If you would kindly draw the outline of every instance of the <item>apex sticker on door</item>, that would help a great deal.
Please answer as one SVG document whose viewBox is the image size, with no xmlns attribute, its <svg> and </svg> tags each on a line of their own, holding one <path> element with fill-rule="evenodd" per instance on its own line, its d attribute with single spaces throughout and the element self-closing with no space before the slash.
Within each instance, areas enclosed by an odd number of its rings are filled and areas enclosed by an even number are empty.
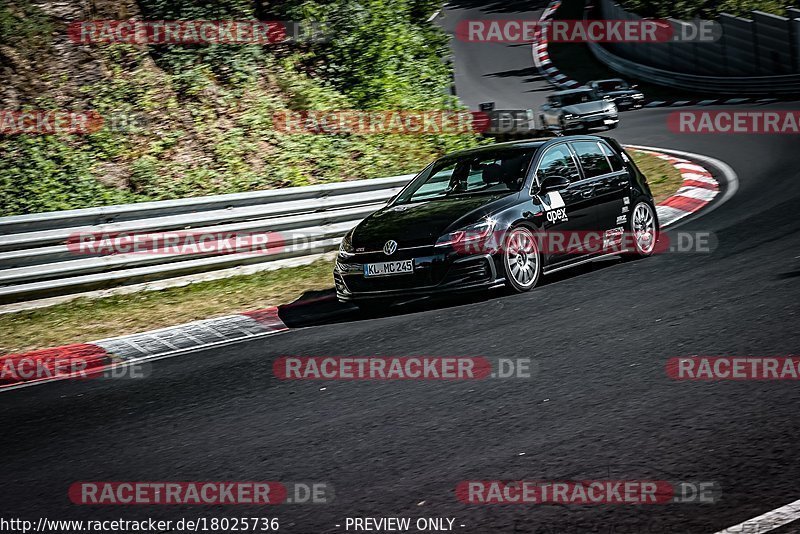
<svg viewBox="0 0 800 534">
<path fill-rule="evenodd" d="M 559 191 L 547 193 L 543 199 L 544 206 L 546 213 L 547 220 L 552 223 L 568 221 L 568 217 L 566 212 L 565 203 Z"/>
</svg>

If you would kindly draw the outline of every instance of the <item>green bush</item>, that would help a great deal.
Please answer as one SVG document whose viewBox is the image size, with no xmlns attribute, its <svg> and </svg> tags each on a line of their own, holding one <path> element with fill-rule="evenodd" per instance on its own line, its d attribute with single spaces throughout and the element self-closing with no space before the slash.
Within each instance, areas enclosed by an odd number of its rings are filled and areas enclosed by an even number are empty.
<svg viewBox="0 0 800 534">
<path fill-rule="evenodd" d="M 247 0 L 190 1 L 182 0 L 138 0 L 143 19 L 206 19 L 317 20 L 325 23 L 331 38 L 324 42 L 274 46 L 164 46 L 144 48 L 121 44 L 97 46 L 92 55 L 105 66 L 102 81 L 85 81 L 79 68 L 66 68 L 67 80 L 78 84 L 89 107 L 107 117 L 114 112 L 141 116 L 144 126 L 126 131 L 102 130 L 87 136 L 19 136 L 0 139 L 0 212 L 5 215 L 138 201 L 238 192 L 416 172 L 440 154 L 479 143 L 474 135 L 330 135 L 281 133 L 273 127 L 273 113 L 283 110 L 328 110 L 457 109 L 457 103 L 448 92 L 451 75 L 445 34 L 426 21 L 438 4 L 429 0 L 291 0 L 273 5 Z M 55 109 L 56 92 L 37 95 L 31 107 Z M 0 28 L 8 22 L 0 14 Z"/>
</svg>

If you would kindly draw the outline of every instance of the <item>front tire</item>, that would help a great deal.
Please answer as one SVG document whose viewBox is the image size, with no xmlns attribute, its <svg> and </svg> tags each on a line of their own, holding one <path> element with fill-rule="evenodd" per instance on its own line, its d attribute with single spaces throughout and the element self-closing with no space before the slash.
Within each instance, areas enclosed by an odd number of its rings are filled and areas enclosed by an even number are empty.
<svg viewBox="0 0 800 534">
<path fill-rule="evenodd" d="M 521 225 L 510 229 L 506 235 L 502 255 L 502 264 L 506 279 L 506 285 L 509 290 L 518 293 L 529 291 L 538 283 L 542 269 L 542 259 L 536 238 L 531 230 Z"/>
</svg>

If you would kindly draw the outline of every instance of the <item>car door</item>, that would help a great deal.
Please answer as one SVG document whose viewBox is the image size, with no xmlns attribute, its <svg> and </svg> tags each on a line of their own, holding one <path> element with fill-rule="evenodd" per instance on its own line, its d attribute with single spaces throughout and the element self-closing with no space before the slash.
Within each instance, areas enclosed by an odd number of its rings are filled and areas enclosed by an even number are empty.
<svg viewBox="0 0 800 534">
<path fill-rule="evenodd" d="M 577 163 L 575 155 L 566 141 L 547 148 L 537 162 L 532 194 L 534 202 L 538 202 L 543 212 L 543 224 L 546 235 L 545 245 L 543 252 L 548 258 L 549 266 L 570 261 L 586 254 L 574 240 L 597 226 L 593 183 L 584 179 Z M 570 182 L 569 186 L 559 192 L 540 193 L 542 181 L 551 176 L 566 177 Z"/>
<path fill-rule="evenodd" d="M 598 229 L 604 232 L 613 229 L 617 230 L 627 228 L 627 224 L 630 210 L 630 176 L 620 157 L 604 140 L 583 140 L 570 142 L 576 154 L 582 171 L 588 183 L 592 184 L 597 213 Z"/>
</svg>

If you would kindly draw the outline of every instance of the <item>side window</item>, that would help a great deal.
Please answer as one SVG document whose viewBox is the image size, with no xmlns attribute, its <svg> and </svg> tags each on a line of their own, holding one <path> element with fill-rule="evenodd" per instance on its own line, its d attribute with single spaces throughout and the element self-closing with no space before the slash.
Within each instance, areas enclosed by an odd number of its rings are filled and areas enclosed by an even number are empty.
<svg viewBox="0 0 800 534">
<path fill-rule="evenodd" d="M 600 146 L 610 162 L 613 171 L 618 171 L 623 170 L 623 163 L 621 157 L 610 147 L 605 143 L 601 141 Z"/>
<path fill-rule="evenodd" d="M 576 152 L 581 165 L 587 178 L 603 175 L 611 172 L 611 167 L 605 155 L 597 142 L 591 141 L 580 141 L 571 143 Z"/>
<path fill-rule="evenodd" d="M 547 150 L 540 161 L 537 170 L 537 177 L 540 183 L 546 178 L 552 176 L 561 176 L 567 178 L 572 182 L 579 181 L 581 177 L 571 152 L 565 144 L 561 144 Z"/>
</svg>

